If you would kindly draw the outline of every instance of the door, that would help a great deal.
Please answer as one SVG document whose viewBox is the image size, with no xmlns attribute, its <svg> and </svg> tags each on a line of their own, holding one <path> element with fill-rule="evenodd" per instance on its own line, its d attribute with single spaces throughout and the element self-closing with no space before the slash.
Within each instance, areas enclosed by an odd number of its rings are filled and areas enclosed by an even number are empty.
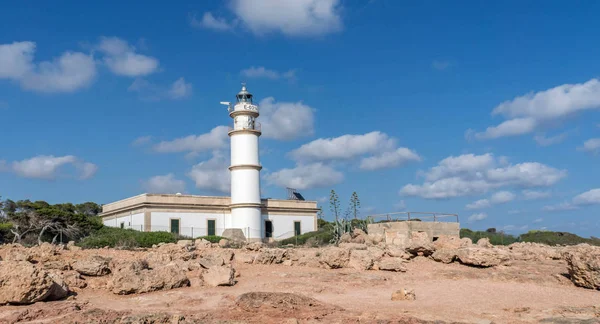
<svg viewBox="0 0 600 324">
<path fill-rule="evenodd" d="M 299 221 L 295 221 L 294 224 L 294 235 L 296 236 L 301 235 L 301 222 Z"/>
<path fill-rule="evenodd" d="M 214 220 L 207 220 L 207 235 L 210 236 L 215 236 L 216 234 L 216 221 Z"/>
<path fill-rule="evenodd" d="M 273 228 L 272 221 L 268 220 L 266 220 L 265 223 L 265 237 L 267 238 L 271 238 L 273 234 Z"/>
<path fill-rule="evenodd" d="M 170 222 L 170 229 L 171 233 L 179 235 L 180 224 L 180 220 L 178 219 L 171 219 Z"/>
</svg>

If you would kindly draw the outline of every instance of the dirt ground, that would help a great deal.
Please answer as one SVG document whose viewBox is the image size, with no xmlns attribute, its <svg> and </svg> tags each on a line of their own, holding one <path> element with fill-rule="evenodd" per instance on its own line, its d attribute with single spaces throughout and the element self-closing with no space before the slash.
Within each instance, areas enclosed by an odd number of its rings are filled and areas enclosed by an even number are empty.
<svg viewBox="0 0 600 324">
<path fill-rule="evenodd" d="M 239 275 L 237 284 L 231 287 L 198 287 L 193 284 L 193 273 L 188 274 L 193 286 L 138 295 L 121 296 L 115 295 L 105 289 L 84 289 L 66 300 L 53 302 L 42 302 L 27 306 L 0 306 L 0 323 L 269 323 L 525 323 L 600 323 L 600 292 L 576 287 L 569 281 L 565 262 L 561 260 L 535 261 L 514 261 L 510 264 L 491 268 L 475 268 L 455 263 L 445 265 L 420 256 L 406 264 L 407 272 L 361 271 L 346 268 L 333 270 L 281 265 L 256 265 L 234 263 Z M 391 301 L 392 292 L 403 288 L 415 289 L 416 301 Z"/>
</svg>

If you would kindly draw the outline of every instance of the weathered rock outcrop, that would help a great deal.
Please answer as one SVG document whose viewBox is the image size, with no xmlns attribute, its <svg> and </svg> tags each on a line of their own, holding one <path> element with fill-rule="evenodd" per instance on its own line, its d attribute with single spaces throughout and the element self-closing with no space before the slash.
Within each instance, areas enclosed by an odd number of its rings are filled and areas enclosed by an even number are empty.
<svg viewBox="0 0 600 324">
<path fill-rule="evenodd" d="M 405 250 L 410 253 L 416 256 L 428 256 L 432 254 L 436 250 L 433 244 L 430 240 L 427 233 L 423 232 L 415 232 L 411 234 L 411 240 L 406 247 Z"/>
<path fill-rule="evenodd" d="M 575 285 L 586 288 L 600 290 L 600 248 L 591 246 L 586 244 L 582 244 L 565 253 L 565 259 L 568 265 L 568 270 L 571 280 Z"/>
<path fill-rule="evenodd" d="M 4 261 L 0 263 L 0 305 L 8 303 L 15 304 L 31 304 L 39 301 L 60 299 L 65 297 L 68 292 L 68 288 L 60 276 L 50 275 L 48 271 L 41 269 L 26 261 Z"/>
<path fill-rule="evenodd" d="M 471 247 L 467 248 L 463 248 L 456 250 L 456 258 L 463 264 L 479 267 L 491 267 L 499 265 L 504 262 L 508 261 L 510 258 L 509 254 L 505 251 L 500 249 L 492 249 L 477 247 Z"/>
<path fill-rule="evenodd" d="M 276 248 L 274 249 L 262 249 L 257 255 L 254 261 L 254 264 L 279 264 L 283 262 L 287 256 L 287 251 L 289 250 Z"/>
<path fill-rule="evenodd" d="M 110 273 L 109 263 L 110 259 L 96 255 L 93 255 L 87 258 L 75 260 L 72 265 L 73 269 L 83 275 L 94 276 L 101 276 L 106 275 Z"/>
<path fill-rule="evenodd" d="M 214 287 L 221 286 L 233 286 L 235 283 L 235 269 L 230 266 L 222 266 L 218 267 L 213 267 L 207 270 L 202 273 L 202 278 L 205 285 Z"/>
<path fill-rule="evenodd" d="M 320 253 L 319 260 L 320 264 L 327 268 L 332 269 L 343 268 L 347 266 L 349 261 L 350 255 L 349 250 L 344 249 L 337 247 L 329 247 L 321 250 Z"/>
<path fill-rule="evenodd" d="M 184 270 L 175 264 L 170 264 L 151 270 L 138 268 L 144 264 L 136 261 L 127 266 L 123 265 L 120 271 L 114 272 L 108 282 L 108 289 L 116 294 L 123 295 L 138 293 L 145 293 L 158 290 L 163 290 L 177 288 L 189 285 L 189 280 L 186 275 Z"/>
<path fill-rule="evenodd" d="M 199 263 L 202 268 L 209 269 L 209 268 L 218 267 L 228 264 L 233 260 L 234 254 L 231 250 L 221 249 L 212 249 L 203 251 L 198 260 Z"/>
<path fill-rule="evenodd" d="M 458 250 L 457 249 L 449 248 L 443 248 L 435 251 L 431 256 L 435 261 L 444 263 L 448 264 L 454 261 L 457 255 Z"/>
<path fill-rule="evenodd" d="M 370 252 L 366 250 L 351 250 L 349 259 L 348 264 L 348 268 L 353 268 L 359 270 L 369 270 L 373 267 L 374 261 L 372 256 Z"/>
<path fill-rule="evenodd" d="M 478 247 L 487 248 L 493 248 L 494 246 L 490 243 L 489 238 L 485 237 L 487 238 L 481 238 L 477 241 L 477 245 Z"/>
<path fill-rule="evenodd" d="M 391 300 L 394 301 L 415 300 L 416 300 L 416 293 L 415 295 L 414 289 L 401 289 L 397 291 L 393 293 L 392 292 Z"/>
<path fill-rule="evenodd" d="M 406 272 L 407 270 L 404 265 L 405 261 L 404 259 L 400 258 L 384 258 L 376 263 L 376 268 L 379 270 L 385 271 L 402 272 Z"/>
</svg>

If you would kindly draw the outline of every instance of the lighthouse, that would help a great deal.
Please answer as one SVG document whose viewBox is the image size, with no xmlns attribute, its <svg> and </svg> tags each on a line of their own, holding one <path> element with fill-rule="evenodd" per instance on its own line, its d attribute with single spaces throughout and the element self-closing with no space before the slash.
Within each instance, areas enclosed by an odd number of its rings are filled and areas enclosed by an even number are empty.
<svg viewBox="0 0 600 324">
<path fill-rule="evenodd" d="M 262 167 L 259 160 L 259 152 L 258 141 L 261 134 L 260 123 L 255 122 L 259 115 L 259 107 L 253 103 L 253 96 L 243 83 L 241 91 L 236 96 L 236 101 L 233 106 L 228 104 L 229 115 L 233 120 L 233 126 L 228 134 L 231 140 L 231 164 L 229 168 L 231 175 L 231 213 L 225 221 L 225 227 L 242 229 L 248 241 L 257 241 L 262 240 L 262 206 L 260 192 L 260 171 Z"/>
</svg>

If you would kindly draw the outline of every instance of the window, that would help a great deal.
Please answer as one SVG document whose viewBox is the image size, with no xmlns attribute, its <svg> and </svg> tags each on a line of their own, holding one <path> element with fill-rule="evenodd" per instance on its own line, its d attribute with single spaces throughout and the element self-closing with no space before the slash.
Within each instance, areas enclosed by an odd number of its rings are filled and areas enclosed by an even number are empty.
<svg viewBox="0 0 600 324">
<path fill-rule="evenodd" d="M 299 221 L 295 221 L 294 224 L 294 235 L 296 236 L 301 235 L 301 222 Z"/>
<path fill-rule="evenodd" d="M 124 224 L 126 223 L 122 222 L 120 224 L 120 228 L 123 229 L 124 228 Z"/>
<path fill-rule="evenodd" d="M 216 235 L 216 221 L 214 220 L 209 220 L 211 219 L 207 220 L 207 235 L 212 236 Z"/>
<path fill-rule="evenodd" d="M 178 219 L 170 219 L 170 232 L 174 234 L 179 234 L 180 226 L 180 220 Z"/>
<path fill-rule="evenodd" d="M 265 223 L 265 237 L 267 238 L 271 238 L 273 234 L 273 228 L 272 221 L 268 220 L 266 220 Z"/>
</svg>

